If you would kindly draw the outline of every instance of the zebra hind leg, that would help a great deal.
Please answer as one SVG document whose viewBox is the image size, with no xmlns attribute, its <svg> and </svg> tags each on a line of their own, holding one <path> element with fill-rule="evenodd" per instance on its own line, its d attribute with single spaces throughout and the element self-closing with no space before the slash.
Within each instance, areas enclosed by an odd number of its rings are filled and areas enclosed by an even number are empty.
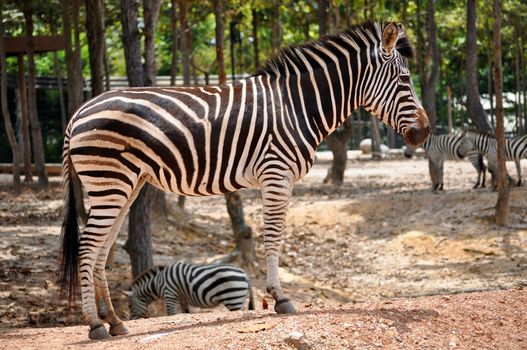
<svg viewBox="0 0 527 350">
<path fill-rule="evenodd" d="M 111 299 L 106 277 L 106 265 L 109 252 L 114 245 L 118 234 L 129 208 L 137 196 L 145 181 L 141 181 L 135 187 L 128 199 L 120 209 L 116 206 L 113 210 L 117 210 L 117 215 L 113 224 L 108 238 L 103 246 L 100 250 L 96 263 L 94 272 L 95 274 L 95 287 L 97 302 L 99 316 L 110 325 L 110 335 L 115 336 L 128 334 L 128 330 L 124 325 L 123 321 L 116 315 L 112 305 Z"/>
<path fill-rule="evenodd" d="M 281 288 L 278 273 L 278 260 L 281 244 L 281 238 L 285 223 L 285 219 L 288 201 L 291 194 L 292 186 L 291 178 L 287 178 L 282 175 L 276 175 L 266 182 L 263 182 L 262 191 L 263 206 L 264 226 L 264 243 L 266 254 L 267 273 L 266 286 L 267 291 L 275 300 L 275 312 L 282 314 L 294 314 L 296 311 L 291 301 L 286 297 Z M 282 180 L 277 180 L 278 176 Z"/>
</svg>

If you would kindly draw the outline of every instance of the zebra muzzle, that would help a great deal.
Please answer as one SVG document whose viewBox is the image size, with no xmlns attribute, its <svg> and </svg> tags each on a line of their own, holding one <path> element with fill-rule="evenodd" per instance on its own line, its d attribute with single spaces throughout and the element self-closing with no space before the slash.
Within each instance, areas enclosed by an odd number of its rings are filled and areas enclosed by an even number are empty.
<svg viewBox="0 0 527 350">
<path fill-rule="evenodd" d="M 426 141 L 428 137 L 430 128 L 428 118 L 423 108 L 419 108 L 417 112 L 416 119 L 416 123 L 408 128 L 404 134 L 404 138 L 407 144 L 414 146 L 418 146 Z"/>
</svg>

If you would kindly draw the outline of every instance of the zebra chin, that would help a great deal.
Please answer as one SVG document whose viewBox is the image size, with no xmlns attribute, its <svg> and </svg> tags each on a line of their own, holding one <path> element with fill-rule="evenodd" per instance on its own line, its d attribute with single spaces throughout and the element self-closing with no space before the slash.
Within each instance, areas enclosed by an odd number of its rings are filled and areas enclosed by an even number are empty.
<svg viewBox="0 0 527 350">
<path fill-rule="evenodd" d="M 415 123 L 407 128 L 404 134 L 404 138 L 407 144 L 414 146 L 418 146 L 425 142 L 428 137 L 430 129 L 429 122 L 428 118 L 424 109 L 420 108 L 415 116 Z"/>
</svg>

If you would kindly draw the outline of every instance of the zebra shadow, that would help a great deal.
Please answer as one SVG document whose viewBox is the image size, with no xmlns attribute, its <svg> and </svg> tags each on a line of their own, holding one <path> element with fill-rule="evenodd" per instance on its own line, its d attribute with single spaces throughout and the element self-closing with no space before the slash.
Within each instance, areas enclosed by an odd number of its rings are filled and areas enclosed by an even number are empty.
<svg viewBox="0 0 527 350">
<path fill-rule="evenodd" d="M 366 309 L 350 306 L 335 310 L 312 310 L 298 311 L 295 315 L 267 314 L 261 314 L 261 310 L 257 314 L 251 313 L 240 313 L 238 317 L 225 316 L 225 314 L 221 314 L 222 317 L 213 321 L 203 322 L 194 317 L 191 322 L 167 328 L 166 324 L 177 321 L 164 321 L 156 326 L 160 329 L 145 332 L 133 333 L 123 336 L 108 338 L 100 342 L 108 342 L 117 341 L 125 339 L 135 339 L 139 337 L 166 336 L 177 336 L 179 331 L 192 330 L 199 334 L 199 329 L 229 325 L 233 328 L 239 327 L 243 328 L 259 321 L 272 322 L 274 321 L 286 323 L 288 318 L 301 318 L 308 320 L 310 316 L 317 316 L 328 314 L 343 317 L 354 315 L 359 315 L 362 319 L 373 320 L 377 320 L 382 319 L 391 322 L 390 326 L 395 328 L 398 333 L 406 333 L 411 331 L 410 324 L 414 323 L 427 322 L 440 316 L 439 312 L 429 309 L 419 309 L 401 310 L 396 308 L 384 307 L 372 309 Z M 67 345 L 77 346 L 93 344 L 94 343 L 90 340 L 73 343 Z M 140 325 L 132 325 L 128 324 L 132 330 Z M 177 316 L 165 317 L 165 320 L 171 318 L 176 318 Z M 199 314 L 192 314 L 195 316 Z"/>
</svg>

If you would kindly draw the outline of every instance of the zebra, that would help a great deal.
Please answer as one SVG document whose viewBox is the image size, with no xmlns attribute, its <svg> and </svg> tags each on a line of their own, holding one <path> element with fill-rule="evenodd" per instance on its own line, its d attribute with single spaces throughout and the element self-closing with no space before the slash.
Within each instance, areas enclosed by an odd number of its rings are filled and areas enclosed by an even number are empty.
<svg viewBox="0 0 527 350">
<path fill-rule="evenodd" d="M 472 149 L 465 151 L 462 146 L 463 142 L 463 132 L 438 135 L 431 133 L 422 146 L 429 160 L 429 171 L 432 182 L 432 191 L 443 190 L 443 165 L 445 160 L 459 160 L 467 158 L 477 171 L 477 181 L 473 188 L 485 187 L 486 173 L 487 168 L 483 161 L 483 155 L 476 150 Z M 403 151 L 406 158 L 411 158 L 416 148 L 409 146 Z"/>
<path fill-rule="evenodd" d="M 468 150 L 477 150 L 484 155 L 488 160 L 489 166 L 489 170 L 493 175 L 497 169 L 497 144 L 495 136 L 487 133 L 473 130 L 466 130 L 464 140 L 464 147 Z M 518 178 L 515 185 L 522 186 L 521 163 L 521 159 L 527 158 L 527 135 L 523 135 L 511 139 L 505 138 L 505 157 L 506 161 L 514 161 L 516 167 Z M 509 182 L 514 182 L 508 174 Z M 495 182 L 493 178 L 493 187 Z"/>
<path fill-rule="evenodd" d="M 154 88 L 135 88 L 106 92 L 85 103 L 72 117 L 66 129 L 63 152 L 64 181 L 67 191 L 62 237 L 59 282 L 71 303 L 80 279 L 83 318 L 90 328 L 89 339 L 101 339 L 113 335 L 125 335 L 129 331 L 113 310 L 105 273 L 105 260 L 127 212 L 142 186 L 147 182 L 165 191 L 190 196 L 203 196 L 223 193 L 244 188 L 260 188 L 262 196 L 266 269 L 266 290 L 275 300 L 274 312 L 292 314 L 296 309 L 281 288 L 278 275 L 278 262 L 287 206 L 294 183 L 306 175 L 313 163 L 317 146 L 351 115 L 352 111 L 361 106 L 403 135 L 407 143 L 417 145 L 425 141 L 429 130 L 428 118 L 415 92 L 405 57 L 412 57 L 413 49 L 401 26 L 391 21 L 383 26 L 374 22 L 365 22 L 339 34 L 327 36 L 315 41 L 284 49 L 250 77 L 221 86 Z M 91 208 L 85 230 L 80 234 L 75 211 L 71 177 L 74 170 L 87 191 L 87 199 Z M 109 334 L 102 321 L 110 325 Z"/>
<path fill-rule="evenodd" d="M 124 292 L 129 298 L 130 319 L 137 319 L 146 316 L 148 305 L 159 298 L 164 299 L 168 316 L 189 311 L 189 306 L 204 308 L 210 308 L 223 304 L 231 311 L 243 310 L 244 302 L 249 297 L 248 310 L 254 310 L 254 302 L 249 278 L 243 269 L 231 265 L 223 264 L 196 265 L 182 261 L 179 261 L 167 267 L 154 267 L 142 273 L 131 283 L 131 290 Z"/>
</svg>

